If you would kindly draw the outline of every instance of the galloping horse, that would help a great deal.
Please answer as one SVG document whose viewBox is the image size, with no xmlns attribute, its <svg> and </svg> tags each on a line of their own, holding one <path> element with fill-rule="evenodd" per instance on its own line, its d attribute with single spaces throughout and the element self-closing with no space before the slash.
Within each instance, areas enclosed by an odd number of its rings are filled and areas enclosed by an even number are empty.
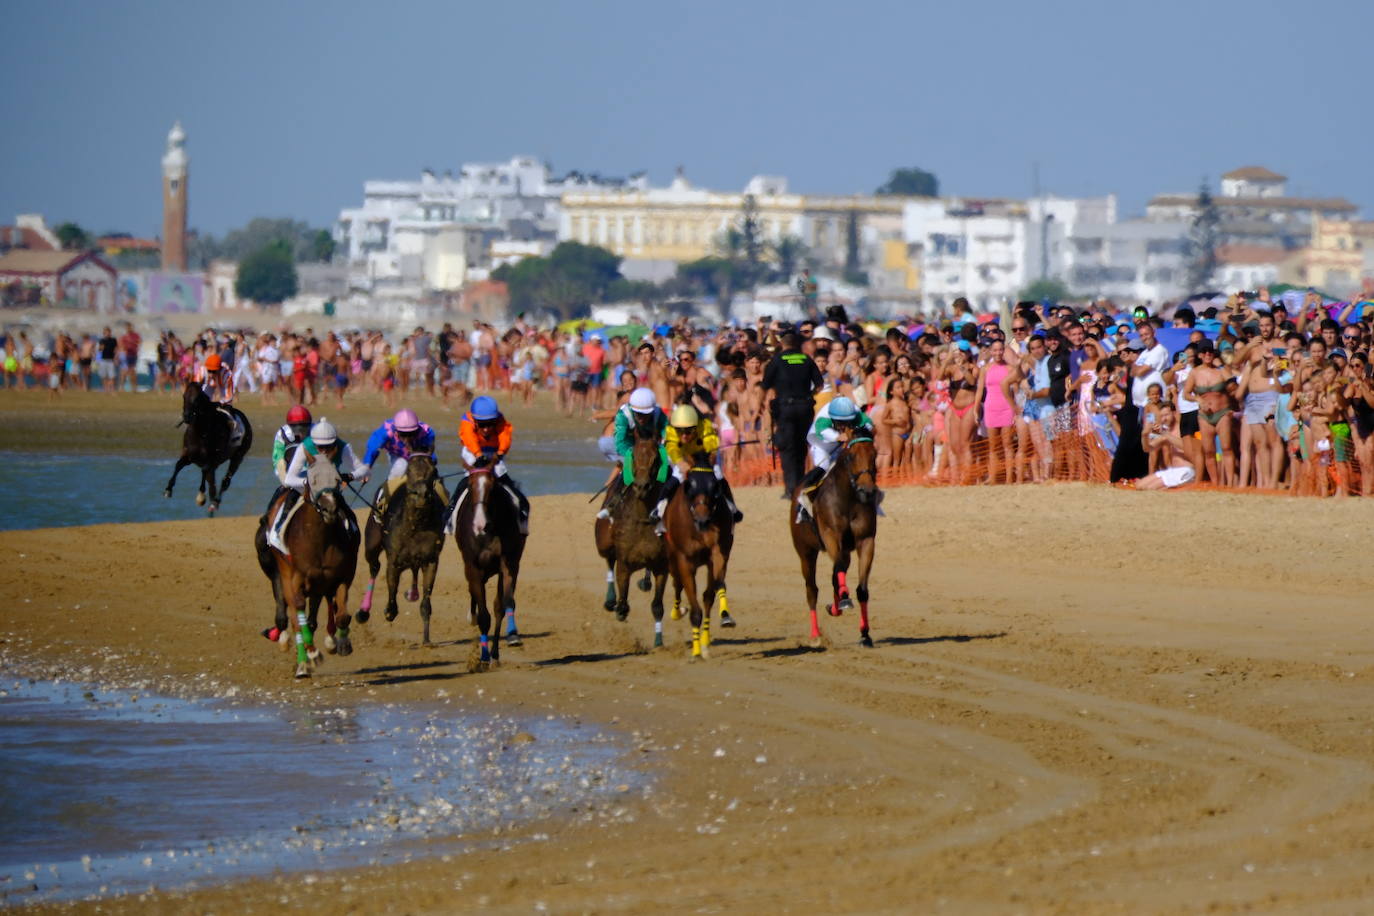
<svg viewBox="0 0 1374 916">
<path fill-rule="evenodd" d="M 874 555 L 879 491 L 876 482 L 876 451 L 871 438 L 857 437 L 843 442 L 834 464 L 813 494 L 814 518 L 797 522 L 797 501 L 800 491 L 793 494 L 789 524 L 794 547 L 800 558 L 810 615 L 812 646 L 821 644 L 816 608 L 818 592 L 816 581 L 817 555 L 824 548 L 832 563 L 833 603 L 827 609 L 831 616 L 839 616 L 854 605 L 849 595 L 847 580 L 851 554 L 857 554 L 858 568 L 857 596 L 860 603 L 860 640 L 865 647 L 874 646 L 869 631 L 868 604 L 868 578 Z"/>
<path fill-rule="evenodd" d="M 665 510 L 666 544 L 676 592 L 685 589 L 690 608 L 692 632 L 692 660 L 709 659 L 711 607 L 718 592 L 721 596 L 724 615 L 726 571 L 733 542 L 733 517 L 722 496 L 722 486 L 711 468 L 692 468 Z M 708 569 L 704 597 L 705 611 L 699 600 L 695 578 L 698 569 L 704 566 Z M 655 646 L 662 646 L 661 629 L 656 627 Z M 678 601 L 674 601 L 674 620 L 678 617 Z"/>
<path fill-rule="evenodd" d="M 403 488 L 392 496 L 386 507 L 386 518 L 379 523 L 375 513 L 370 514 L 365 531 L 365 555 L 369 568 L 369 582 L 356 616 L 359 624 L 369 620 L 375 582 L 380 568 L 382 551 L 386 552 L 388 601 L 384 616 L 388 622 L 398 615 L 397 592 L 403 572 L 409 570 L 423 579 L 420 613 L 423 625 L 423 645 L 430 645 L 431 596 L 434 586 L 440 554 L 445 540 L 444 527 L 445 505 L 434 488 L 437 473 L 433 457 L 427 454 L 415 454 L 408 460 Z M 417 597 L 413 585 L 410 601 Z"/>
<path fill-rule="evenodd" d="M 480 464 L 469 469 L 467 491 L 456 511 L 454 534 L 463 558 L 470 595 L 470 620 L 479 630 L 480 666 L 499 665 L 500 632 L 503 619 L 511 615 L 507 640 L 510 645 L 520 645 L 514 621 L 516 607 L 515 592 L 526 536 L 520 533 L 518 509 L 497 481 L 490 465 Z M 485 584 L 497 575 L 496 610 L 494 621 L 488 607 Z"/>
<path fill-rule="evenodd" d="M 644 568 L 646 573 L 640 589 L 648 592 L 650 575 L 653 580 L 654 595 L 651 607 L 655 622 L 656 646 L 661 645 L 663 601 L 668 569 L 667 552 L 662 538 L 655 534 L 655 523 L 649 516 L 657 501 L 659 489 L 656 481 L 660 458 L 660 445 L 653 439 L 636 439 L 631 457 L 633 481 L 621 494 L 609 520 L 597 519 L 594 531 L 598 553 L 606 560 L 608 569 L 606 609 L 615 611 L 618 620 L 626 621 L 629 611 L 628 594 L 630 580 L 634 572 Z"/>
<path fill-rule="evenodd" d="M 245 414 L 231 406 L 225 405 L 222 411 L 204 392 L 199 384 L 191 381 L 184 388 L 182 420 L 179 424 L 187 427 L 183 437 L 182 451 L 164 491 L 164 496 L 170 499 L 178 474 L 188 465 L 195 464 L 203 474 L 196 501 L 198 505 L 205 505 L 208 493 L 210 516 L 218 509 L 222 494 L 228 490 L 233 476 L 251 447 L 253 438 L 251 426 Z M 223 411 L 231 411 L 243 425 L 243 437 L 237 445 L 231 445 L 233 423 Z M 216 488 L 215 469 L 227 459 L 229 466 L 220 488 Z"/>
<path fill-rule="evenodd" d="M 276 606 L 276 627 L 285 633 L 290 625 L 297 649 L 296 678 L 309 678 L 311 665 L 323 661 L 313 642 L 321 599 L 329 602 L 325 648 L 344 656 L 352 653 L 349 629 L 351 618 L 347 610 L 348 591 L 355 574 L 360 537 L 357 522 L 339 490 L 342 479 L 330 460 L 314 460 L 307 471 L 307 487 L 299 507 L 281 532 L 289 553 L 284 554 L 266 544 L 266 530 L 284 496 L 274 500 L 260 523 L 255 540 L 260 565 L 271 582 Z M 296 612 L 293 619 L 286 614 L 288 601 Z"/>
</svg>

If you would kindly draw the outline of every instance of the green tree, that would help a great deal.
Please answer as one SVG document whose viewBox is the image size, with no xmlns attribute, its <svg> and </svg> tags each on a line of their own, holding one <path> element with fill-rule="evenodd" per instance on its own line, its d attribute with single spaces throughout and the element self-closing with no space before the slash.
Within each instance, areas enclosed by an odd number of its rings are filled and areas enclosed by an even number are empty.
<svg viewBox="0 0 1374 916">
<path fill-rule="evenodd" d="M 859 219 L 858 210 L 851 210 L 846 221 L 846 256 L 844 274 L 844 278 L 847 283 L 866 286 L 868 282 L 868 275 L 861 269 Z"/>
<path fill-rule="evenodd" d="M 492 272 L 492 278 L 506 283 L 509 291 L 511 309 L 517 312 L 551 308 L 565 318 L 575 317 L 596 301 L 603 299 L 618 281 L 624 281 L 619 271 L 620 258 L 604 248 L 573 242 L 559 243 L 548 258 L 536 257 L 525 258 L 513 265 L 503 265 Z"/>
<path fill-rule="evenodd" d="M 1187 243 L 1189 262 L 1187 277 L 1188 292 L 1199 292 L 1209 289 L 1219 265 L 1217 254 L 1221 239 L 1220 224 L 1221 219 L 1220 212 L 1208 188 L 1205 178 L 1200 187 L 1196 203 L 1196 212 L 1193 219 Z"/>
<path fill-rule="evenodd" d="M 886 183 L 876 189 L 875 194 L 882 196 L 909 196 L 936 197 L 939 193 L 938 179 L 935 174 L 916 167 L 894 169 Z"/>
<path fill-rule="evenodd" d="M 93 240 L 89 233 L 76 223 L 68 221 L 61 224 L 54 230 L 63 250 L 87 250 L 93 246 Z"/>
<path fill-rule="evenodd" d="M 780 238 L 772 247 L 773 258 L 776 264 L 775 279 L 779 282 L 790 282 L 806 255 L 807 249 L 801 239 L 795 236 L 787 235 Z"/>
<path fill-rule="evenodd" d="M 235 287 L 238 296 L 261 304 L 276 305 L 295 295 L 298 289 L 298 279 L 290 244 L 283 240 L 276 240 L 249 254 L 240 261 Z"/>
<path fill-rule="evenodd" d="M 310 260 L 327 263 L 332 260 L 336 248 L 336 244 L 330 232 L 324 229 L 315 231 L 312 241 L 312 247 Z"/>
<path fill-rule="evenodd" d="M 1048 278 L 1040 278 L 1029 284 L 1020 294 L 1019 300 L 1039 302 L 1047 300 L 1053 303 L 1061 302 L 1071 298 L 1071 293 L 1067 286 L 1058 279 Z"/>
<path fill-rule="evenodd" d="M 764 245 L 756 198 L 751 194 L 746 194 L 743 198 L 739 230 L 743 257 L 747 276 L 751 284 L 762 278 L 764 270 L 763 259 Z"/>
</svg>

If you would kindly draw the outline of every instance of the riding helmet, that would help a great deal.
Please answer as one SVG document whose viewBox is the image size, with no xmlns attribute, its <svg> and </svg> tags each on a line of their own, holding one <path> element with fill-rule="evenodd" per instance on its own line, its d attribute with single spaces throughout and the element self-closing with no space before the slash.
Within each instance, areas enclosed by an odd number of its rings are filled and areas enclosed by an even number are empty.
<svg viewBox="0 0 1374 916">
<path fill-rule="evenodd" d="M 653 391 L 646 387 L 639 387 L 632 392 L 629 402 L 631 408 L 635 413 L 650 414 L 658 409 L 657 399 Z"/>
<path fill-rule="evenodd" d="M 286 417 L 286 422 L 288 425 L 307 424 L 312 422 L 312 417 L 308 409 L 301 405 L 296 405 L 290 408 Z"/>
<path fill-rule="evenodd" d="M 470 414 L 475 421 L 486 421 L 498 419 L 499 409 L 496 400 L 488 396 L 480 396 L 473 401 L 470 408 Z"/>
<path fill-rule="evenodd" d="M 859 414 L 853 401 L 846 397 L 840 396 L 834 398 L 829 405 L 829 416 L 831 420 L 840 421 L 854 421 Z"/>
<path fill-rule="evenodd" d="M 670 426 L 683 429 L 696 427 L 699 420 L 698 412 L 693 406 L 686 404 L 679 404 L 673 409 L 670 420 Z"/>
<path fill-rule="evenodd" d="M 334 426 L 327 419 L 322 417 L 320 421 L 314 424 L 311 429 L 310 438 L 317 447 L 322 447 L 332 445 L 337 441 L 337 432 Z"/>
<path fill-rule="evenodd" d="M 221 359 L 218 353 L 211 353 L 205 358 L 204 365 L 205 370 L 213 372 L 221 370 Z"/>
<path fill-rule="evenodd" d="M 414 411 L 408 408 L 402 408 L 396 412 L 392 420 L 394 428 L 399 432 L 412 432 L 418 429 L 420 425 L 418 417 Z"/>
</svg>

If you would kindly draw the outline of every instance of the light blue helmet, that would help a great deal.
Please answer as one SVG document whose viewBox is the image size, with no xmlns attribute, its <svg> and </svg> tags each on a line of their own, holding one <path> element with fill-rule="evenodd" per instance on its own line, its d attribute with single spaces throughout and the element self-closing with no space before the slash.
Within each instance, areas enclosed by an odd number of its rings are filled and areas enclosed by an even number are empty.
<svg viewBox="0 0 1374 916">
<path fill-rule="evenodd" d="M 499 410 L 496 400 L 488 396 L 480 396 L 473 401 L 470 407 L 470 412 L 473 419 L 477 421 L 495 420 L 499 415 Z"/>
<path fill-rule="evenodd" d="M 854 421 L 858 415 L 858 409 L 852 400 L 847 397 L 840 396 L 834 398 L 829 404 L 829 419 L 840 421 Z"/>
</svg>

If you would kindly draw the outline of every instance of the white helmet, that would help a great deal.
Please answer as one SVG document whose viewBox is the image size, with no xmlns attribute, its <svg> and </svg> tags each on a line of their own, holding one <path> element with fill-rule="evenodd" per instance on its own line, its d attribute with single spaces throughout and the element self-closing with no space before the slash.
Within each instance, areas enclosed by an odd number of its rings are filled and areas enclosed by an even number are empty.
<svg viewBox="0 0 1374 916">
<path fill-rule="evenodd" d="M 316 446 L 326 446 L 333 445 L 337 440 L 337 432 L 335 428 L 327 419 L 323 417 L 311 427 L 310 438 Z"/>
<path fill-rule="evenodd" d="M 658 408 L 657 400 L 653 391 L 646 387 L 641 387 L 634 390 L 630 396 L 629 403 L 632 410 L 639 413 L 648 414 L 655 412 Z"/>
</svg>

